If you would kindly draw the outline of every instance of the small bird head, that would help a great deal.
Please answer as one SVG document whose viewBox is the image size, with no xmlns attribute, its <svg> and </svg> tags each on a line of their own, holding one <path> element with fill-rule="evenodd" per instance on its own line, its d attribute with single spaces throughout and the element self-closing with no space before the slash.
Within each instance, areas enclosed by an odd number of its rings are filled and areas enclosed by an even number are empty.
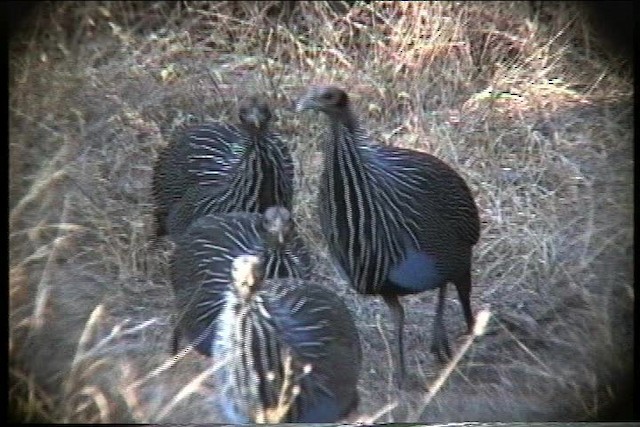
<svg viewBox="0 0 640 427">
<path fill-rule="evenodd" d="M 241 123 L 248 127 L 253 128 L 256 130 L 262 130 L 267 127 L 272 118 L 272 114 L 268 104 L 256 94 L 241 101 L 239 108 L 239 118 Z"/>
<path fill-rule="evenodd" d="M 263 227 L 269 234 L 277 239 L 278 244 L 282 245 L 286 242 L 293 229 L 293 223 L 290 211 L 284 207 L 280 206 L 272 206 L 266 210 L 263 216 Z"/>
<path fill-rule="evenodd" d="M 340 114 L 345 111 L 349 104 L 349 97 L 345 91 L 335 86 L 315 86 L 308 89 L 308 90 L 299 100 L 296 105 L 296 111 L 301 112 L 305 110 L 315 110 L 324 112 L 328 114 Z"/>
<path fill-rule="evenodd" d="M 262 281 L 263 275 L 264 262 L 261 256 L 257 255 L 243 254 L 233 259 L 231 271 L 232 279 L 236 290 L 242 299 L 248 299 L 258 288 L 258 284 Z"/>
</svg>

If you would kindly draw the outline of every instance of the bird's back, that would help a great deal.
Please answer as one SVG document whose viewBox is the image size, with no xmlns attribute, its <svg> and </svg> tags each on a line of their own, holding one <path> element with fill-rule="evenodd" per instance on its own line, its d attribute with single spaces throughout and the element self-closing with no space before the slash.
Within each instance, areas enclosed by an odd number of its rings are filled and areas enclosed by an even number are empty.
<svg viewBox="0 0 640 427">
<path fill-rule="evenodd" d="M 472 246 L 479 240 L 480 226 L 477 208 L 469 188 L 463 178 L 445 162 L 430 154 L 413 150 L 378 146 L 369 164 L 376 170 L 372 175 L 379 178 L 378 186 L 385 187 L 384 180 L 388 181 L 388 189 L 395 188 L 399 210 L 403 213 L 406 231 L 399 231 L 400 243 L 403 248 L 403 259 L 391 266 L 385 285 L 385 292 L 396 294 L 414 293 L 439 287 L 445 282 L 454 280 L 470 268 Z"/>
<path fill-rule="evenodd" d="M 246 134 L 237 126 L 223 123 L 213 123 L 194 126 L 184 131 L 162 150 L 155 165 L 152 188 L 156 205 L 156 218 L 161 234 L 166 234 L 165 223 L 167 215 L 182 200 L 188 188 L 201 185 L 215 189 L 225 185 L 229 173 L 238 162 L 241 154 L 248 141 Z"/>
<path fill-rule="evenodd" d="M 265 233 L 260 226 L 263 214 L 244 212 L 235 212 L 221 215 L 208 215 L 200 218 L 191 225 L 185 233 L 176 238 L 176 248 L 171 264 L 171 279 L 178 308 L 179 324 L 183 325 L 187 338 L 191 342 L 207 331 L 202 341 L 195 347 L 203 354 L 210 355 L 212 339 L 215 332 L 215 322 L 222 309 L 229 292 L 232 259 L 240 255 L 265 253 L 265 277 L 308 277 L 310 270 L 309 254 L 301 238 L 294 233 L 285 243 L 276 247 L 267 242 Z"/>
<path fill-rule="evenodd" d="M 354 142 L 362 166 L 355 179 L 340 171 L 339 165 L 328 168 L 324 172 L 320 196 L 321 200 L 332 199 L 333 205 L 321 205 L 322 227 L 332 253 L 351 281 L 352 285 L 361 293 L 390 293 L 397 294 L 414 293 L 437 287 L 467 268 L 470 262 L 471 248 L 478 240 L 480 227 L 477 209 L 469 188 L 460 175 L 444 162 L 432 155 L 413 150 L 371 144 L 366 141 Z M 330 172 L 335 174 L 333 179 L 327 176 Z"/>
<path fill-rule="evenodd" d="M 273 422 L 333 422 L 345 417 L 358 403 L 357 384 L 361 360 L 360 343 L 357 330 L 350 312 L 338 296 L 321 286 L 296 279 L 274 279 L 264 281 L 259 296 L 261 302 L 252 307 L 253 312 L 246 314 L 253 317 L 252 344 L 232 347 L 243 354 L 235 354 L 235 359 L 246 358 L 242 366 L 234 365 L 232 369 L 243 370 L 241 376 L 221 369 L 220 376 L 231 396 L 226 396 L 222 404 L 231 421 L 252 422 L 256 419 L 247 414 L 257 401 L 274 414 L 274 410 L 279 404 L 288 408 L 279 418 L 267 420 Z M 299 389 L 299 393 L 282 393 L 283 387 L 288 384 Z M 239 379 L 259 382 L 252 387 L 245 384 L 228 384 Z M 267 378 L 266 372 L 271 372 L 271 379 Z M 250 389 L 257 391 L 250 397 Z"/>
<path fill-rule="evenodd" d="M 181 148 L 174 164 L 170 164 L 167 169 L 179 169 L 179 180 L 163 183 L 171 197 L 165 204 L 164 210 L 168 234 L 180 234 L 193 220 L 210 213 L 226 213 L 240 211 L 261 213 L 271 206 L 278 205 L 291 209 L 293 196 L 294 167 L 289 150 L 276 133 L 266 131 L 252 134 L 239 127 L 228 125 L 208 125 L 192 129 L 188 134 L 186 140 L 188 149 Z"/>
<path fill-rule="evenodd" d="M 372 169 L 372 175 L 379 179 L 379 185 L 385 185 L 382 181 L 387 181 L 390 188 L 395 188 L 401 199 L 418 208 L 405 211 L 415 222 L 423 221 L 422 228 L 438 228 L 445 240 L 464 243 L 470 246 L 478 242 L 480 231 L 480 225 L 477 207 L 470 190 L 462 176 L 445 162 L 430 154 L 415 150 L 384 146 L 377 146 L 371 149 L 372 154 L 368 163 Z"/>
</svg>

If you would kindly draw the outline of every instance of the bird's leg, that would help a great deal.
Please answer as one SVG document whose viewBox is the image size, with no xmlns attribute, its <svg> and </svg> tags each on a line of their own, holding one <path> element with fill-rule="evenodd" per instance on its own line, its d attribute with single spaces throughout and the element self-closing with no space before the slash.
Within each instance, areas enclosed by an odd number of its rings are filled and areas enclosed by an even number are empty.
<svg viewBox="0 0 640 427">
<path fill-rule="evenodd" d="M 468 334 L 472 333 L 474 325 L 474 317 L 471 308 L 470 302 L 471 282 L 471 276 L 469 270 L 462 278 L 454 282 L 458 293 L 459 299 L 461 303 L 468 329 Z"/>
<path fill-rule="evenodd" d="M 438 295 L 438 300 L 434 322 L 434 326 L 433 341 L 431 350 L 441 363 L 445 363 L 450 359 L 452 354 L 448 343 L 445 325 L 444 324 L 444 305 L 445 301 L 447 284 L 445 283 L 440 287 Z"/>
<path fill-rule="evenodd" d="M 403 341 L 404 321 L 404 310 L 397 296 L 395 295 L 383 295 L 383 299 L 390 309 L 396 331 L 395 332 L 397 343 L 395 359 L 397 382 L 401 385 L 405 382 L 406 376 Z"/>
<path fill-rule="evenodd" d="M 175 326 L 173 331 L 172 342 L 172 355 L 175 356 L 177 355 L 179 346 L 180 336 L 180 332 L 178 326 Z"/>
</svg>

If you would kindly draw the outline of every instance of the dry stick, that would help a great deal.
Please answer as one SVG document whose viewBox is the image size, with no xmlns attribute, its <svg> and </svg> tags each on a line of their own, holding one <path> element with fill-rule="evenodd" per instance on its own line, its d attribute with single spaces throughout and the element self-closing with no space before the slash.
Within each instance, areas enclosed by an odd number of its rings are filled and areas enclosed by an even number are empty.
<svg viewBox="0 0 640 427">
<path fill-rule="evenodd" d="M 44 165 L 27 193 L 10 212 L 9 223 L 11 228 L 29 204 L 39 198 L 50 186 L 55 184 L 67 177 L 68 173 L 68 168 L 64 166 L 57 170 L 59 164 L 66 165 L 69 163 L 74 144 L 70 144 L 66 137 L 59 132 L 47 126 L 40 121 L 16 109 L 12 109 L 13 112 L 43 128 L 49 133 L 59 135 L 63 138 L 64 142 L 52 158 Z"/>
<path fill-rule="evenodd" d="M 157 376 L 168 369 L 174 366 L 178 361 L 182 359 L 195 348 L 193 344 L 189 344 L 174 356 L 168 359 L 159 366 L 154 369 L 148 374 L 141 378 L 124 387 L 121 393 L 129 405 L 130 407 L 138 401 L 135 391 L 138 387 L 152 378 Z M 171 401 L 174 407 L 183 397 L 178 396 Z M 158 417 L 159 420 L 168 413 L 168 409 L 165 409 Z M 140 419 L 140 414 L 138 414 Z"/>
<path fill-rule="evenodd" d="M 498 322 L 501 327 L 516 343 L 519 347 L 542 367 L 544 368 L 545 372 L 548 376 L 553 376 L 553 372 L 551 368 L 547 365 L 539 358 L 507 328 L 506 328 L 502 322 Z"/>
<path fill-rule="evenodd" d="M 385 347 L 386 353 L 388 357 L 388 366 L 390 367 L 389 371 L 388 382 L 388 389 L 391 390 L 393 386 L 393 375 L 394 363 L 391 348 L 381 324 L 381 318 L 378 314 L 376 321 L 376 326 L 379 332 Z"/>
<path fill-rule="evenodd" d="M 90 350 L 84 351 L 80 358 L 85 358 L 90 357 L 97 353 L 111 341 L 117 337 L 123 337 L 139 331 L 158 322 L 158 318 L 152 318 L 142 323 L 134 326 L 133 326 L 128 329 L 123 329 L 124 325 L 129 322 L 129 319 L 125 319 L 121 322 L 113 327 L 109 335 L 101 339 L 98 343 L 94 344 Z"/>
<path fill-rule="evenodd" d="M 95 307 L 86 323 L 77 345 L 75 354 L 71 364 L 68 376 L 64 386 L 64 392 L 65 396 L 69 395 L 71 388 L 71 380 L 76 372 L 79 362 L 86 351 L 92 333 L 94 329 L 94 325 L 100 321 L 104 315 L 104 308 L 102 304 Z"/>
<path fill-rule="evenodd" d="M 145 382 L 152 378 L 157 376 L 168 369 L 174 366 L 178 361 L 182 359 L 190 352 L 194 349 L 195 345 L 191 343 L 184 348 L 174 356 L 168 359 L 163 363 L 157 367 L 148 374 L 142 378 L 134 382 L 127 387 L 127 392 L 133 389 L 138 387 Z"/>
<path fill-rule="evenodd" d="M 72 363 L 70 372 L 72 377 L 81 361 L 95 354 L 102 348 L 106 346 L 108 342 L 119 336 L 123 336 L 134 333 L 157 322 L 157 318 L 153 318 L 127 329 L 122 328 L 129 320 L 127 319 L 112 328 L 111 332 L 88 350 L 88 345 L 91 333 L 94 329 L 94 325 L 103 318 L 104 310 L 102 303 L 95 308 L 86 324 L 78 344 L 75 356 Z"/>
<path fill-rule="evenodd" d="M 160 413 L 156 416 L 156 420 L 159 421 L 163 418 L 181 401 L 198 390 L 200 386 L 211 374 L 219 369 L 226 363 L 227 363 L 231 360 L 231 356 L 229 356 L 217 363 L 200 374 L 181 389 L 178 393 Z"/>
<path fill-rule="evenodd" d="M 102 304 L 95 307 L 85 325 L 77 346 L 75 354 L 69 369 L 69 373 L 64 383 L 63 390 L 64 400 L 67 401 L 71 393 L 71 390 L 73 385 L 72 380 L 76 374 L 80 361 L 86 350 L 92 334 L 94 330 L 94 326 L 101 320 L 104 315 L 104 308 Z M 69 422 L 69 414 L 65 418 L 64 422 Z M 99 402 L 95 403 L 99 406 Z"/>
<path fill-rule="evenodd" d="M 9 374 L 21 382 L 25 383 L 29 391 L 28 402 L 29 408 L 33 408 L 34 412 L 46 419 L 53 421 L 51 416 L 52 410 L 54 407 L 53 398 L 35 382 L 34 376 L 32 373 L 26 374 L 16 368 L 10 367 L 9 370 Z M 10 396 L 12 392 L 10 388 L 9 392 Z"/>
<path fill-rule="evenodd" d="M 109 402 L 105 396 L 97 387 L 93 386 L 86 386 L 81 390 L 79 394 L 92 398 L 99 412 L 100 420 L 103 423 L 108 423 L 110 419 Z"/>
<path fill-rule="evenodd" d="M 75 224 L 52 223 L 50 224 L 39 224 L 32 227 L 22 229 L 10 232 L 9 237 L 11 239 L 26 234 L 30 240 L 35 240 L 43 231 L 52 230 L 60 230 L 72 232 L 87 230 L 87 228 L 81 225 Z M 25 261 L 21 261 L 22 264 L 26 263 Z"/>
<path fill-rule="evenodd" d="M 292 362 L 292 358 L 288 352 L 285 357 L 283 369 L 284 373 L 277 404 L 275 408 L 265 408 L 261 405 L 260 409 L 257 412 L 255 422 L 258 424 L 263 424 L 267 423 L 272 424 L 277 423 L 281 423 L 284 417 L 289 410 L 297 394 L 294 390 L 298 386 L 293 386 L 294 378 L 293 380 L 294 373 L 291 366 Z"/>
<path fill-rule="evenodd" d="M 116 337 L 134 333 L 157 322 L 157 318 L 153 318 L 127 329 L 123 329 L 124 325 L 130 320 L 127 319 L 113 327 L 110 333 L 96 344 L 89 348 L 89 344 L 96 326 L 103 318 L 105 313 L 104 306 L 100 304 L 95 307 L 86 323 L 78 343 L 74 357 L 70 367 L 69 374 L 64 385 L 64 394 L 67 400 L 71 392 L 73 384 L 72 381 L 78 370 L 80 363 L 86 358 L 91 356 Z M 78 393 L 81 395 L 91 396 L 99 409 L 102 422 L 108 422 L 108 405 L 104 406 L 104 395 L 94 386 L 86 386 Z M 85 368 L 83 375 L 87 373 Z M 65 422 L 69 422 L 68 416 Z"/>
<path fill-rule="evenodd" d="M 418 422 L 417 418 L 421 414 L 437 393 L 451 374 L 463 356 L 468 350 L 476 337 L 483 335 L 487 324 L 492 313 L 487 309 L 482 309 L 477 315 L 472 334 L 469 336 L 455 354 L 453 358 L 441 372 L 439 376 L 430 388 L 428 393 L 426 394 L 421 407 L 416 413 L 414 421 L 413 419 L 408 422 Z"/>
<path fill-rule="evenodd" d="M 367 425 L 374 424 L 379 418 L 388 413 L 397 407 L 399 403 L 397 399 L 392 402 L 386 405 L 377 412 L 370 416 L 358 418 L 354 423 L 355 425 L 362 424 Z"/>
<path fill-rule="evenodd" d="M 139 398 L 134 389 L 129 388 L 128 383 L 130 384 L 130 379 L 136 376 L 133 366 L 129 362 L 125 362 L 120 365 L 121 374 L 119 383 L 120 394 L 124 399 L 135 421 L 142 424 L 148 418 L 145 414 Z"/>
<path fill-rule="evenodd" d="M 11 229 L 18 218 L 29 204 L 39 198 L 50 186 L 55 184 L 63 179 L 67 177 L 67 171 L 63 168 L 53 173 L 46 179 L 36 179 L 29 191 L 10 212 L 9 221 L 10 227 Z"/>
<path fill-rule="evenodd" d="M 35 301 L 34 311 L 32 316 L 33 324 L 33 329 L 37 330 L 41 328 L 44 323 L 44 312 L 47 304 L 51 286 L 51 278 L 55 263 L 55 259 L 59 248 L 63 246 L 65 242 L 71 235 L 62 236 L 59 229 L 58 235 L 54 240 L 52 248 L 47 260 L 39 283 Z M 69 193 L 64 198 L 63 210 L 61 216 L 61 223 L 68 223 L 67 218 L 69 213 L 70 199 Z"/>
</svg>

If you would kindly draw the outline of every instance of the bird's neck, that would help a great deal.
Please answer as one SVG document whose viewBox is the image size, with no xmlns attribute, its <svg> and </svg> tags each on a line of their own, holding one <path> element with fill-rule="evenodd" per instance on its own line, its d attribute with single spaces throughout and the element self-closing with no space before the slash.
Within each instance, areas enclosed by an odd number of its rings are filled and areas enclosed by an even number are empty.
<svg viewBox="0 0 640 427">
<path fill-rule="evenodd" d="M 321 184 L 322 210 L 330 247 L 336 248 L 342 267 L 347 270 L 352 284 L 361 292 L 367 292 L 372 287 L 377 289 L 386 278 L 390 265 L 400 258 L 402 250 L 401 246 L 402 232 L 406 227 L 402 222 L 402 218 L 393 202 L 395 197 L 383 180 L 371 173 L 380 161 L 374 154 L 363 129 L 359 127 L 355 121 L 345 123 L 332 120 L 329 135 L 325 142 L 323 178 Z M 372 262 L 376 258 L 377 268 L 366 269 L 358 267 L 360 261 Z M 385 248 L 384 258 L 380 258 L 380 248 Z"/>
<path fill-rule="evenodd" d="M 332 124 L 339 124 L 352 131 L 360 130 L 359 120 L 349 106 L 338 111 L 333 111 L 328 114 L 329 119 Z"/>
<path fill-rule="evenodd" d="M 259 206 L 260 184 L 263 180 L 264 169 L 262 160 L 261 139 L 257 134 L 251 133 L 246 136 L 245 145 L 233 173 L 230 184 L 226 188 L 225 194 L 219 197 L 228 199 L 230 204 L 236 206 L 240 209 L 252 212 L 257 211 Z"/>
<path fill-rule="evenodd" d="M 330 118 L 329 133 L 325 139 L 323 149 L 325 167 L 334 167 L 338 164 L 348 164 L 358 168 L 363 166 L 361 147 L 365 142 L 365 132 L 359 125 L 357 121 L 350 111 L 347 111 L 347 117 L 340 119 Z"/>
<path fill-rule="evenodd" d="M 254 138 L 258 137 L 266 133 L 268 128 L 268 124 L 266 125 L 256 127 L 255 125 L 248 123 L 241 122 L 237 122 L 237 127 L 239 128 L 248 135 Z"/>
</svg>

